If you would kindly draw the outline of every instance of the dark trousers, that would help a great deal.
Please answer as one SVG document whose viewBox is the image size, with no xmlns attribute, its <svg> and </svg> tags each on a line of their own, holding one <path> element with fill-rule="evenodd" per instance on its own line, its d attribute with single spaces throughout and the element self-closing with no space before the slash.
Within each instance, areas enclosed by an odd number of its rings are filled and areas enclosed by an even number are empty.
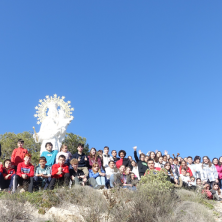
<svg viewBox="0 0 222 222">
<path fill-rule="evenodd" d="M 34 187 L 42 187 L 42 184 L 44 186 L 44 190 L 46 190 L 49 185 L 51 181 L 51 177 L 47 178 L 46 177 L 44 181 L 41 177 L 35 176 L 34 177 Z"/>
<path fill-rule="evenodd" d="M 23 178 L 17 175 L 15 177 L 15 191 L 17 188 L 18 184 L 22 186 L 28 187 L 28 190 L 31 194 L 33 191 L 33 184 L 34 178 L 32 177 L 28 177 L 27 179 L 23 179 Z"/>
<path fill-rule="evenodd" d="M 70 176 L 70 174 L 69 173 L 65 173 L 63 177 L 56 179 L 58 178 L 51 178 L 51 181 L 49 185 L 49 189 L 52 190 L 53 190 L 57 181 L 59 187 L 60 186 L 69 186 Z"/>
<path fill-rule="evenodd" d="M 0 173 L 0 188 L 2 189 L 6 189 L 7 188 L 12 189 L 13 185 L 13 182 L 15 175 L 14 173 L 11 177 L 11 179 L 7 180 L 5 180 L 2 173 Z"/>
</svg>

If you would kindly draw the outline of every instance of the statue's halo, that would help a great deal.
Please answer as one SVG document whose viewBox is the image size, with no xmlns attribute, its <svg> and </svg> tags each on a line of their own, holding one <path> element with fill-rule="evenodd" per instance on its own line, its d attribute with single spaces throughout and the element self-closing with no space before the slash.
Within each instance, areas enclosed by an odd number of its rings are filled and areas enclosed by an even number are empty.
<svg viewBox="0 0 222 222">
<path fill-rule="evenodd" d="M 65 97 L 63 95 L 60 99 L 60 95 L 58 98 L 57 95 L 58 94 L 54 94 L 53 98 L 51 95 L 51 97 L 47 95 L 46 98 L 47 99 L 40 99 L 39 102 L 38 106 L 35 107 L 36 111 L 36 114 L 34 114 L 34 117 L 37 117 L 37 124 L 40 124 L 45 119 L 47 115 L 46 116 L 47 109 L 53 106 L 57 109 L 57 107 L 59 107 L 63 109 L 65 113 L 65 118 L 71 118 L 72 116 L 72 111 L 74 111 L 74 108 L 71 108 L 70 101 L 66 102 L 64 101 Z"/>
</svg>

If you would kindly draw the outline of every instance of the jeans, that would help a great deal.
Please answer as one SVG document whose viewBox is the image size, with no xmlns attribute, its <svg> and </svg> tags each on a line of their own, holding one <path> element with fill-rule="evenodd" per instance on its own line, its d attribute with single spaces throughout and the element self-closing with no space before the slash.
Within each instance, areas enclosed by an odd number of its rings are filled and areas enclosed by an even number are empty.
<svg viewBox="0 0 222 222">
<path fill-rule="evenodd" d="M 114 186 L 114 175 L 113 173 L 110 177 L 110 187 L 113 188 Z"/>
<path fill-rule="evenodd" d="M 222 189 L 222 179 L 218 179 L 219 183 L 220 189 Z"/>
<path fill-rule="evenodd" d="M 58 182 L 59 187 L 60 185 L 67 186 L 68 188 L 70 179 L 70 175 L 69 173 L 65 173 L 63 177 L 57 178 L 51 178 L 50 184 L 49 185 L 49 189 L 52 190 L 54 189 L 56 182 Z"/>
<path fill-rule="evenodd" d="M 34 178 L 32 177 L 28 177 L 27 179 L 23 179 L 23 178 L 17 175 L 15 175 L 15 184 L 14 182 L 15 186 L 14 188 L 16 191 L 18 184 L 23 185 L 24 185 L 28 186 L 28 190 L 31 194 L 33 191 L 33 184 Z"/>
<path fill-rule="evenodd" d="M 134 186 L 132 187 L 128 186 L 124 186 L 121 188 L 126 188 L 130 190 L 135 191 L 136 189 L 136 187 Z"/>
<path fill-rule="evenodd" d="M 196 171 L 196 178 L 201 178 L 201 176 L 200 171 Z"/>
<path fill-rule="evenodd" d="M 104 176 L 98 176 L 96 179 L 97 184 L 100 185 L 104 185 L 105 186 L 106 185 L 105 178 Z"/>
<path fill-rule="evenodd" d="M 34 186 L 37 186 L 42 187 L 43 184 L 44 186 L 44 190 L 46 190 L 49 185 L 51 181 L 51 177 L 47 178 L 46 177 L 44 181 L 41 177 L 35 176 L 34 177 Z"/>
</svg>

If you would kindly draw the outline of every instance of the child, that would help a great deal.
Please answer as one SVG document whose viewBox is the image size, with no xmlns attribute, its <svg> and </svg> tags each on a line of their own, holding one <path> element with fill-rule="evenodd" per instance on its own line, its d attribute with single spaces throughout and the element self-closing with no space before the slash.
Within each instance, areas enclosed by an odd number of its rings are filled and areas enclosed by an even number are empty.
<svg viewBox="0 0 222 222">
<path fill-rule="evenodd" d="M 83 152 L 84 145 L 80 143 L 78 145 L 77 151 L 78 149 L 78 152 L 74 154 L 73 153 L 72 159 L 77 159 L 78 161 L 78 169 L 84 170 L 83 171 L 87 178 L 89 171 L 88 173 L 88 168 L 89 162 L 87 157 Z M 72 167 L 69 168 L 72 169 Z"/>
<path fill-rule="evenodd" d="M 63 144 L 60 149 L 60 152 L 57 154 L 56 159 L 56 163 L 58 163 L 58 159 L 60 155 L 64 155 L 66 158 L 66 165 L 70 159 L 71 160 L 72 155 L 68 150 L 68 148 L 66 144 Z"/>
<path fill-rule="evenodd" d="M 213 199 L 216 199 L 218 201 L 222 201 L 222 197 L 220 188 L 218 183 L 214 182 L 211 190 L 210 190 L 213 196 Z"/>
<path fill-rule="evenodd" d="M 131 177 L 131 183 L 133 187 L 136 186 L 139 181 L 135 176 L 135 175 L 132 171 L 130 175 Z"/>
<path fill-rule="evenodd" d="M 52 190 L 53 190 L 56 182 L 58 182 L 59 185 L 64 184 L 64 186 L 68 186 L 69 184 L 70 178 L 69 169 L 68 165 L 65 164 L 65 161 L 66 159 L 64 155 L 60 155 L 58 160 L 58 164 L 55 164 L 52 166 L 51 181 L 49 185 L 49 189 Z"/>
<path fill-rule="evenodd" d="M 208 199 L 213 199 L 213 196 L 210 190 L 210 184 L 206 183 L 204 186 L 204 189 L 202 190 L 202 194 L 205 194 Z"/>
<path fill-rule="evenodd" d="M 78 161 L 77 159 L 73 159 L 70 161 L 70 165 L 71 164 L 73 169 L 71 169 L 69 170 L 70 174 L 70 177 L 73 182 L 74 180 L 75 185 L 78 185 L 76 186 L 80 185 L 80 183 L 84 186 L 87 181 L 87 179 L 83 171 L 79 169 L 78 168 Z"/>
<path fill-rule="evenodd" d="M 114 160 L 113 159 L 108 153 L 109 153 L 109 147 L 107 146 L 104 147 L 103 156 L 103 167 L 104 169 L 109 166 L 108 165 L 108 164 L 110 160 Z"/>
<path fill-rule="evenodd" d="M 15 170 L 16 172 L 18 164 L 22 162 L 23 162 L 25 156 L 28 152 L 24 147 L 23 149 L 24 141 L 21 139 L 19 139 L 17 143 L 18 147 L 19 148 L 15 148 L 12 153 L 11 160 L 11 168 L 12 166 Z"/>
<path fill-rule="evenodd" d="M 190 178 L 189 186 L 196 186 L 195 178 L 196 177 L 192 176 Z"/>
<path fill-rule="evenodd" d="M 46 165 L 47 162 L 45 157 L 40 157 L 39 160 L 39 166 L 37 166 L 35 174 L 34 179 L 35 186 L 39 186 L 40 187 L 44 186 L 44 189 L 45 191 L 50 183 L 51 179 L 51 167 L 47 166 Z"/>
<path fill-rule="evenodd" d="M 186 168 L 182 168 L 181 171 L 181 172 L 180 176 L 183 182 L 183 186 L 187 187 L 189 182 L 190 182 L 190 177 L 186 175 L 188 175 L 187 172 Z"/>
<path fill-rule="evenodd" d="M 106 175 L 104 171 L 102 170 L 100 170 L 99 165 L 98 163 L 94 163 L 92 166 L 92 169 L 89 170 L 89 181 L 90 185 L 92 185 L 95 189 L 99 189 L 98 188 L 98 186 L 103 186 L 102 187 L 102 188 L 100 187 L 99 188 L 100 189 L 101 189 L 104 188 L 106 184 L 106 177 L 105 177 Z"/>
<path fill-rule="evenodd" d="M 27 153 L 24 158 L 24 162 L 18 164 L 17 169 L 16 175 L 15 178 L 15 186 L 14 188 L 16 191 L 18 184 L 23 185 L 23 183 L 27 184 L 28 186 L 28 190 L 31 194 L 33 191 L 33 184 L 34 170 L 34 166 L 30 163 L 32 155 Z"/>
<path fill-rule="evenodd" d="M 10 159 L 6 159 L 4 162 L 4 168 L 1 162 L 0 165 L 0 175 L 1 173 L 0 179 L 0 183 L 1 189 L 9 188 L 9 190 L 10 192 L 13 186 L 13 180 L 15 175 L 15 171 L 11 166 L 11 161 Z"/>
<path fill-rule="evenodd" d="M 52 166 L 55 162 L 56 158 L 56 156 L 58 152 L 57 150 L 52 150 L 53 148 L 53 144 L 51 142 L 47 142 L 45 145 L 45 147 L 47 151 L 42 152 L 41 156 L 46 158 L 47 163 L 46 164 L 47 166 L 52 167 Z"/>
</svg>

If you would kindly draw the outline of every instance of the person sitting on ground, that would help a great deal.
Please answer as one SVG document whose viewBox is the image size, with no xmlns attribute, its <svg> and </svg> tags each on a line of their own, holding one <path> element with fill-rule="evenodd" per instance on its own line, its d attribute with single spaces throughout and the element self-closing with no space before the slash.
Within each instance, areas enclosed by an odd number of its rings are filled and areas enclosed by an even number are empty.
<svg viewBox="0 0 222 222">
<path fill-rule="evenodd" d="M 135 190 L 136 188 L 131 185 L 133 184 L 129 184 L 127 180 L 127 176 L 125 175 L 125 171 L 126 167 L 123 165 L 122 164 L 119 168 L 119 172 L 116 174 L 111 176 L 110 179 L 110 187 L 113 188 L 115 186 L 129 189 L 130 190 Z"/>
<path fill-rule="evenodd" d="M 202 182 L 200 178 L 197 178 L 196 181 L 196 190 L 198 193 L 202 191 L 203 190 L 203 186 Z"/>
<path fill-rule="evenodd" d="M 85 185 L 87 181 L 87 179 L 83 171 L 79 169 L 78 168 L 78 160 L 76 159 L 72 159 L 70 162 L 70 163 L 72 167 L 73 168 L 69 170 L 70 174 L 70 176 L 71 180 L 75 183 L 73 184 L 78 186 L 80 185 L 85 186 Z"/>
<path fill-rule="evenodd" d="M 60 187 L 60 185 L 68 187 L 69 185 L 70 177 L 69 170 L 69 166 L 65 164 L 66 159 L 64 155 L 60 155 L 58 160 L 58 164 L 54 164 L 52 167 L 51 177 L 51 181 L 49 185 L 49 189 L 52 190 L 54 189 L 56 182 L 57 182 Z"/>
<path fill-rule="evenodd" d="M 171 182 L 171 183 L 178 184 L 178 178 L 177 174 L 174 173 L 171 168 L 171 165 L 168 161 L 164 166 L 165 170 L 166 168 L 167 174 L 168 175 Z"/>
<path fill-rule="evenodd" d="M 214 199 L 218 201 L 222 201 L 222 197 L 220 188 L 218 183 L 214 182 L 211 190 L 210 190 L 213 196 L 213 200 Z"/>
<path fill-rule="evenodd" d="M 111 175 L 115 174 L 119 171 L 118 170 L 115 166 L 115 163 L 112 159 L 109 163 L 109 167 L 106 167 L 105 171 L 106 170 L 107 185 L 111 184 L 110 183 L 110 179 Z"/>
<path fill-rule="evenodd" d="M 89 173 L 88 169 L 89 163 L 88 158 L 83 152 L 84 145 L 80 143 L 79 143 L 77 148 L 78 152 L 74 154 L 73 153 L 72 159 L 77 159 L 78 161 L 78 169 L 83 170 L 83 171 L 87 178 Z M 70 169 L 72 169 L 72 166 L 70 166 Z"/>
<path fill-rule="evenodd" d="M 138 165 L 139 177 L 145 176 L 144 175 L 145 173 L 148 168 L 147 163 L 145 161 L 145 154 L 141 153 L 140 156 L 140 160 L 137 155 L 137 151 L 135 150 L 137 150 L 137 146 L 135 146 L 133 147 L 134 151 L 134 157 Z"/>
<path fill-rule="evenodd" d="M 134 160 L 131 162 L 132 168 L 133 166 L 132 173 L 134 173 L 136 178 L 139 180 L 140 180 L 139 171 L 139 169 L 137 164 Z"/>
<path fill-rule="evenodd" d="M 47 162 L 45 157 L 40 157 L 39 160 L 39 167 L 38 165 L 35 172 L 34 181 L 34 186 L 39 188 L 44 187 L 44 189 L 45 191 L 48 187 L 50 183 L 51 179 L 51 167 L 46 165 Z"/>
<path fill-rule="evenodd" d="M 208 183 L 207 182 L 204 186 L 204 187 L 201 193 L 207 195 L 205 196 L 209 199 L 213 199 L 213 196 L 210 190 L 210 184 Z"/>
<path fill-rule="evenodd" d="M 117 156 L 117 151 L 116 150 L 112 150 L 111 155 L 112 153 L 112 157 L 115 163 L 119 160 L 121 159 L 118 157 Z"/>
<path fill-rule="evenodd" d="M 68 150 L 68 146 L 66 144 L 62 144 L 61 149 L 60 147 L 60 152 L 57 153 L 56 158 L 56 163 L 58 163 L 58 159 L 60 155 L 64 155 L 66 158 L 66 163 L 64 164 L 68 164 L 69 162 L 69 160 L 71 160 L 72 155 Z"/>
<path fill-rule="evenodd" d="M 90 153 L 88 157 L 89 161 L 89 164 L 88 169 L 92 169 L 92 165 L 95 163 L 98 163 L 100 168 L 101 168 L 102 164 L 101 165 L 101 160 L 97 153 L 96 154 L 96 149 L 95 148 L 91 148 Z"/>
<path fill-rule="evenodd" d="M 190 173 L 188 172 L 187 172 L 186 168 L 182 168 L 181 171 L 180 177 L 183 182 L 183 187 L 185 187 L 187 189 L 194 189 L 195 191 L 196 187 L 194 186 L 189 186 L 189 184 L 191 181 L 190 177 Z"/>
<path fill-rule="evenodd" d="M 126 167 L 123 165 L 122 164 L 119 168 L 117 173 L 116 174 L 112 174 L 110 177 L 110 187 L 113 188 L 115 187 L 113 186 L 122 186 L 123 184 L 123 180 L 125 169 Z"/>
<path fill-rule="evenodd" d="M 191 187 L 194 186 L 196 186 L 196 183 L 195 178 L 196 177 L 192 176 L 190 177 L 190 181 L 188 185 Z"/>
<path fill-rule="evenodd" d="M 135 185 L 135 188 L 138 183 L 140 181 L 138 179 L 132 171 L 130 174 L 131 179 L 131 183 L 134 188 Z"/>
<path fill-rule="evenodd" d="M 123 184 L 123 188 L 127 188 L 131 190 L 136 190 L 136 186 L 135 188 L 134 183 L 132 183 L 133 181 L 131 179 L 131 171 L 130 167 L 126 167 L 124 174 L 126 176 L 126 180 L 125 182 L 124 180 L 125 184 Z"/>
<path fill-rule="evenodd" d="M 54 165 L 56 161 L 56 157 L 58 153 L 58 150 L 52 150 L 53 148 L 53 144 L 51 142 L 47 142 L 45 145 L 45 147 L 47 151 L 43 151 L 41 155 L 41 156 L 46 158 L 47 164 L 46 162 L 46 166 L 52 167 L 53 163 Z"/>
<path fill-rule="evenodd" d="M 116 163 L 116 167 L 118 168 L 122 165 L 124 165 L 126 167 L 130 167 L 131 171 L 133 167 L 132 167 L 131 163 L 128 158 L 125 158 L 126 154 L 127 153 L 123 150 L 120 150 L 118 154 L 120 157 L 120 161 L 119 159 Z"/>
<path fill-rule="evenodd" d="M 106 175 L 104 171 L 100 169 L 99 165 L 98 163 L 94 163 L 92 167 L 93 168 L 89 170 L 89 184 L 93 186 L 94 189 L 103 189 L 106 185 L 106 177 L 105 177 Z"/>
<path fill-rule="evenodd" d="M 16 173 L 14 185 L 15 185 L 14 189 L 16 190 L 18 185 L 24 185 L 28 186 L 28 192 L 32 193 L 33 191 L 33 186 L 34 170 L 34 166 L 30 163 L 32 155 L 28 153 L 26 153 L 24 158 L 24 162 L 18 164 L 17 168 L 17 172 Z"/>
<path fill-rule="evenodd" d="M 114 160 L 113 159 L 109 154 L 109 147 L 107 146 L 105 146 L 103 152 L 102 159 L 103 157 L 103 169 L 105 170 L 106 167 L 108 167 L 108 164 L 110 160 Z"/>
<path fill-rule="evenodd" d="M 19 148 L 15 148 L 12 153 L 11 158 L 11 167 L 15 169 L 15 171 L 17 171 L 17 167 L 19 163 L 23 162 L 24 160 L 25 155 L 28 153 L 28 150 L 24 148 L 23 149 L 24 144 L 24 140 L 20 139 L 19 139 L 17 143 L 18 147 Z"/>
<path fill-rule="evenodd" d="M 3 189 L 7 189 L 8 187 L 8 191 L 11 191 L 13 187 L 13 182 L 15 174 L 15 170 L 11 167 L 11 161 L 10 159 L 6 159 L 4 162 L 4 168 L 1 162 L 0 165 L 0 188 Z"/>
</svg>

